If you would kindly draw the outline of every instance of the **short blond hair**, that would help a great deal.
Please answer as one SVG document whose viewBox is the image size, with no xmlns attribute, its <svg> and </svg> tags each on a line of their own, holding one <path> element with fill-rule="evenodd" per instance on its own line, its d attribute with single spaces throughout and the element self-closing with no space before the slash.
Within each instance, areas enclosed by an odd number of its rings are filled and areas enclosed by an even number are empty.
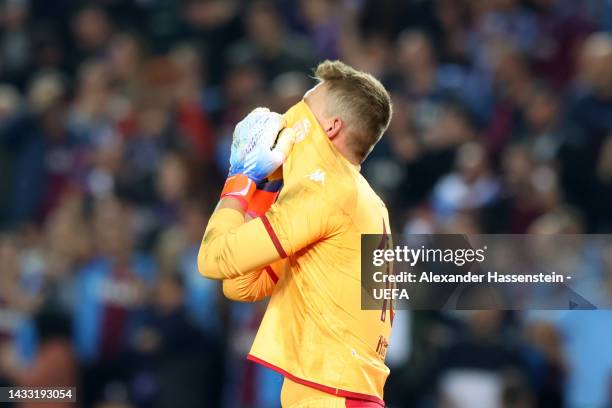
<svg viewBox="0 0 612 408">
<path fill-rule="evenodd" d="M 392 104 L 389 94 L 382 84 L 372 75 L 355 69 L 338 60 L 334 61 L 326 60 L 318 65 L 314 73 L 317 80 L 324 82 L 333 99 L 332 103 L 327 106 L 328 114 L 340 116 L 345 122 L 351 136 L 348 141 L 348 146 L 361 162 L 365 159 L 382 136 L 389 124 L 392 113 Z"/>
</svg>

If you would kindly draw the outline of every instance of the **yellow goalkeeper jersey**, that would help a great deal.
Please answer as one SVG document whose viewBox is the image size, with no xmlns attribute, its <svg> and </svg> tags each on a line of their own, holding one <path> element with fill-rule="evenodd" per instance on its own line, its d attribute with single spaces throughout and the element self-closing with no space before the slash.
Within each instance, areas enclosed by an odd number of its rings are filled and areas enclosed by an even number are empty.
<svg viewBox="0 0 612 408">
<path fill-rule="evenodd" d="M 243 224 L 237 211 L 226 209 L 215 212 L 208 225 L 198 260 L 200 269 L 205 276 L 224 279 L 224 291 L 229 298 L 254 300 L 271 295 L 269 303 L 248 358 L 276 370 L 293 381 L 335 395 L 372 401 L 383 405 L 383 388 L 389 371 L 384 362 L 393 316 L 393 310 L 361 310 L 360 259 L 361 233 L 377 234 L 390 233 L 388 214 L 385 206 L 359 172 L 359 168 L 348 161 L 338 152 L 316 120 L 306 103 L 302 101 L 285 113 L 287 125 L 299 131 L 297 141 L 283 167 L 284 186 L 276 202 L 264 216 Z"/>
</svg>

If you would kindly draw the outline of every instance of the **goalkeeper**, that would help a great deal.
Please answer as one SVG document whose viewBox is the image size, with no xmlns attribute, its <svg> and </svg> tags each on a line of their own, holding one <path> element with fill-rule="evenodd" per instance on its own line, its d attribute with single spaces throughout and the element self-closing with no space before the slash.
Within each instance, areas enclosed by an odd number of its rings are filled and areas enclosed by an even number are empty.
<svg viewBox="0 0 612 408">
<path fill-rule="evenodd" d="M 356 70 L 338 61 L 325 61 L 316 68 L 317 85 L 306 93 L 303 99 L 282 116 L 262 108 L 256 109 L 236 126 L 232 148 L 229 177 L 223 189 L 220 201 L 207 226 L 198 256 L 198 268 L 205 277 L 223 280 L 224 295 L 234 300 L 251 301 L 271 297 L 248 358 L 283 374 L 285 378 L 281 395 L 282 407 L 384 407 L 383 388 L 389 371 L 384 362 L 393 316 L 393 310 L 360 310 L 360 238 L 363 233 L 382 234 L 390 232 L 387 209 L 360 173 L 360 166 L 387 128 L 391 114 L 391 100 L 385 88 L 371 75 Z M 275 202 L 279 181 L 271 181 L 281 173 L 284 185 Z M 283 165 L 271 178 L 265 178 Z"/>
</svg>

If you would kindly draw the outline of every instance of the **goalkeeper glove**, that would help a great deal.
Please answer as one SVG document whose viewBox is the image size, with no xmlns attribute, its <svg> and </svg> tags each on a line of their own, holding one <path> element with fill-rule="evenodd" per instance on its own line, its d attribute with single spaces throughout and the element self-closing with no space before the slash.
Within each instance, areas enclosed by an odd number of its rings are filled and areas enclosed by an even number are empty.
<svg viewBox="0 0 612 408">
<path fill-rule="evenodd" d="M 283 125 L 283 119 L 281 115 L 270 111 L 266 108 L 256 108 L 237 125 L 234 132 L 230 158 L 230 167 L 229 176 L 220 197 L 232 196 L 239 199 L 246 209 L 256 190 L 256 184 L 262 182 L 271 173 L 282 165 L 293 144 L 295 137 L 295 132 L 291 129 L 286 129 L 281 132 Z"/>
</svg>

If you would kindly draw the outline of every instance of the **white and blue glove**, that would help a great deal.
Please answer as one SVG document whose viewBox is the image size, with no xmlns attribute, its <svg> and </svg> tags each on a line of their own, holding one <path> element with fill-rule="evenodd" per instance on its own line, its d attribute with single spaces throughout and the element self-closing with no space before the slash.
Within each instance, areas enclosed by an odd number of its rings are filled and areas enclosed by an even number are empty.
<svg viewBox="0 0 612 408">
<path fill-rule="evenodd" d="M 257 184 L 282 165 L 294 141 L 293 132 L 289 130 L 281 132 L 283 128 L 283 116 L 266 108 L 259 107 L 254 110 L 238 123 L 234 131 L 231 149 L 229 177 L 239 174 L 245 175 Z"/>
<path fill-rule="evenodd" d="M 257 188 L 257 183 L 259 183 L 276 170 L 283 164 L 295 140 L 296 132 L 292 129 L 283 129 L 284 122 L 282 115 L 269 111 L 269 109 L 260 107 L 254 110 L 238 123 L 234 131 L 231 149 L 229 175 L 221 194 L 221 198 L 230 196 L 240 200 L 246 210 Z"/>
</svg>

